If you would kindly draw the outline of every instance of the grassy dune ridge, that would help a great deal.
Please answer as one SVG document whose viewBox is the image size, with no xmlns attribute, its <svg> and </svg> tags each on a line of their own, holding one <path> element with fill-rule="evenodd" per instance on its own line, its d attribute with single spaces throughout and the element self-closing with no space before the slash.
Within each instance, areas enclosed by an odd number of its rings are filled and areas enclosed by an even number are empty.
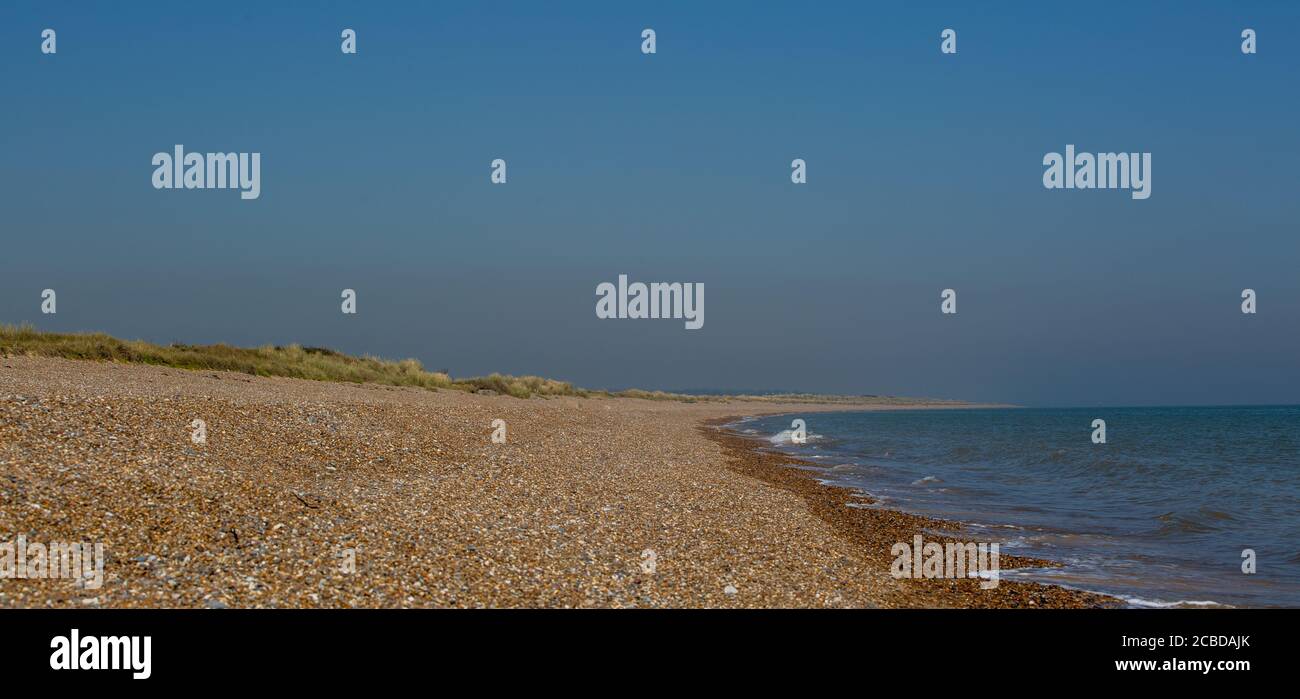
<svg viewBox="0 0 1300 699">
<path fill-rule="evenodd" d="M 16 326 L 0 324 L 0 356 L 33 356 L 157 365 L 192 370 L 232 371 L 259 376 L 274 376 L 323 381 L 377 384 L 466 391 L 491 391 L 520 398 L 562 396 L 595 397 L 628 397 L 689 402 L 726 400 L 730 398 L 787 402 L 918 403 L 960 402 L 873 396 L 830 396 L 811 394 L 788 394 L 753 396 L 703 396 L 631 389 L 616 392 L 581 389 L 568 382 L 533 376 L 509 376 L 495 373 L 485 377 L 453 378 L 448 373 L 427 371 L 417 359 L 388 360 L 370 356 L 355 357 L 327 349 L 293 344 L 285 346 L 266 345 L 255 348 L 241 348 L 224 344 L 196 345 L 174 343 L 166 346 L 138 340 L 122 340 L 103 333 L 53 333 L 40 331 L 29 325 Z"/>
</svg>

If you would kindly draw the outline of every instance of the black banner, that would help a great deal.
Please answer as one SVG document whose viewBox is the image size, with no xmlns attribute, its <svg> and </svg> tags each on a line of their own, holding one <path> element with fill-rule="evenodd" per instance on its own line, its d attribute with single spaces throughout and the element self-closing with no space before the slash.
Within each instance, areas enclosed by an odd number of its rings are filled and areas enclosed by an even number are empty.
<svg viewBox="0 0 1300 699">
<path fill-rule="evenodd" d="M 21 676 L 48 685 L 121 683 L 133 689 L 239 688 L 271 682 L 302 687 L 329 687 L 370 680 L 423 682 L 443 674 L 479 676 L 495 688 L 535 689 L 589 673 L 623 673 L 629 682 L 666 683 L 686 672 L 758 684 L 772 671 L 857 674 L 880 671 L 925 691 L 960 688 L 976 690 L 997 676 L 1058 682 L 1067 677 L 1125 685 L 1228 681 L 1238 684 L 1284 676 L 1294 665 L 1297 610 L 989 610 L 738 611 L 186 610 L 9 610 L 1 612 L 0 663 L 7 677 Z"/>
</svg>

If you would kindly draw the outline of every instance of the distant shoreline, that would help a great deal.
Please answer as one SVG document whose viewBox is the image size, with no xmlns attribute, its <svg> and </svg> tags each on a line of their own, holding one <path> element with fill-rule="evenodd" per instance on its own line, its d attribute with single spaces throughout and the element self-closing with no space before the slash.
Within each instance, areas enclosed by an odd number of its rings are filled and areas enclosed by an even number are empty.
<svg viewBox="0 0 1300 699">
<path fill-rule="evenodd" d="M 487 394 L 503 394 L 519 398 L 570 396 L 587 397 L 620 397 L 678 401 L 686 403 L 740 401 L 858 405 L 967 405 L 963 401 L 878 395 L 827 395 L 811 393 L 765 393 L 757 396 L 740 393 L 682 393 L 634 388 L 616 390 L 586 389 L 565 381 L 536 376 L 517 376 L 495 373 L 485 376 L 453 378 L 447 371 L 427 371 L 418 359 L 389 360 L 368 355 L 354 356 L 323 347 L 304 346 L 297 344 L 238 347 L 222 343 L 206 345 L 175 343 L 165 345 L 139 340 L 123 340 L 101 332 L 56 333 L 43 331 L 27 324 L 17 326 L 0 323 L 0 357 L 28 356 L 140 364 L 198 371 L 233 371 L 254 376 L 295 378 L 330 382 L 418 387 L 433 390 L 454 390 Z"/>
</svg>

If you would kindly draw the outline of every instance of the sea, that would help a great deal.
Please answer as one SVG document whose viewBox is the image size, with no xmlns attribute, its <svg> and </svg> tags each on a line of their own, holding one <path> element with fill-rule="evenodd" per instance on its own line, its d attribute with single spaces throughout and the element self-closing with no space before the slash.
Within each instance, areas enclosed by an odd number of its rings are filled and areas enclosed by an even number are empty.
<svg viewBox="0 0 1300 699">
<path fill-rule="evenodd" d="M 852 506 L 893 508 L 964 523 L 963 540 L 1000 543 L 1000 551 L 1052 560 L 1063 567 L 1002 570 L 1002 578 L 1045 582 L 1118 596 L 1133 607 L 1300 607 L 1300 406 L 950 409 L 792 414 L 742 419 L 731 428 L 766 442 L 765 447 L 815 462 L 814 473 L 822 482 L 858 489 L 878 502 Z M 793 419 L 806 422 L 807 442 L 792 442 Z M 1094 420 L 1105 421 L 1105 443 L 1094 443 Z"/>
</svg>

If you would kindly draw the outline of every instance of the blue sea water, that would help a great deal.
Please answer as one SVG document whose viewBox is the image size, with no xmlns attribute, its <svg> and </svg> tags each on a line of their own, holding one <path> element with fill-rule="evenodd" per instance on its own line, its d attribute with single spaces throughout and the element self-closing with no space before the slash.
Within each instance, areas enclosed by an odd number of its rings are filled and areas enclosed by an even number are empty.
<svg viewBox="0 0 1300 699">
<path fill-rule="evenodd" d="M 855 487 L 879 499 L 879 505 L 968 523 L 966 539 L 1000 543 L 1002 552 L 1040 557 L 1064 564 L 1060 569 L 1003 570 L 1003 579 L 1031 579 L 1117 595 L 1135 606 L 1300 606 L 1300 406 L 1231 407 L 933 410 L 819 413 L 748 418 L 732 428 L 769 440 L 772 447 L 817 462 L 817 475 L 826 482 Z M 793 418 L 805 419 L 809 438 L 805 445 L 790 444 L 789 432 Z M 1106 420 L 1106 444 L 1092 443 L 1092 421 Z M 1243 550 L 1255 551 L 1256 573 L 1242 573 Z"/>
</svg>

